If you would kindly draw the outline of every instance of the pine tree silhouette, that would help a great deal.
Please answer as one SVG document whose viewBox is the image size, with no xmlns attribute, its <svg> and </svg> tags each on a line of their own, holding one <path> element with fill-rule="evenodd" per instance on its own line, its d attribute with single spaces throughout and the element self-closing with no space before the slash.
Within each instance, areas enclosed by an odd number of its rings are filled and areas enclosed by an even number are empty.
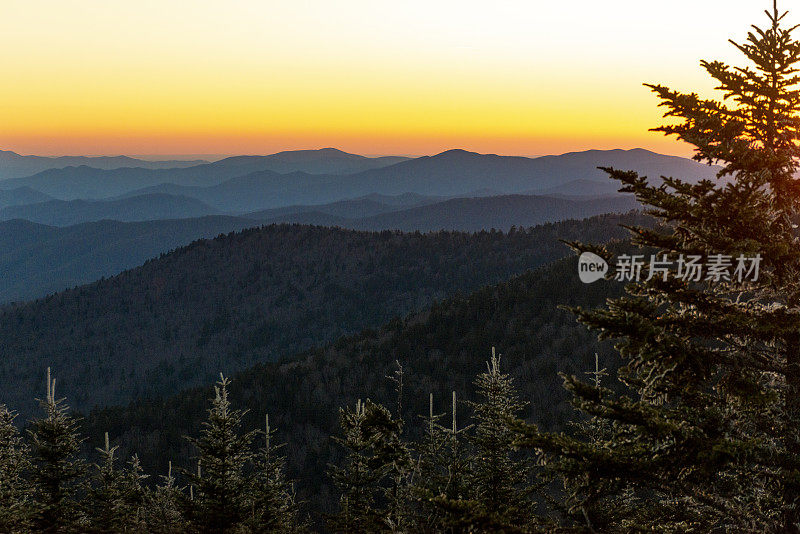
<svg viewBox="0 0 800 534">
<path fill-rule="evenodd" d="M 64 399 L 57 399 L 55 395 L 55 379 L 51 379 L 49 367 L 47 373 L 47 397 L 40 404 L 45 416 L 32 421 L 32 429 L 28 431 L 32 444 L 33 469 L 31 478 L 35 489 L 35 510 L 33 516 L 34 531 L 52 533 L 75 532 L 85 529 L 85 521 L 77 499 L 77 488 L 86 469 L 85 464 L 79 457 L 81 439 L 78 434 L 79 422 L 67 413 L 69 409 Z"/>
<path fill-rule="evenodd" d="M 229 380 L 221 375 L 215 387 L 215 396 L 198 439 L 188 438 L 198 449 L 198 473 L 187 473 L 192 489 L 193 499 L 188 502 L 187 507 L 193 524 L 200 532 L 217 533 L 232 532 L 243 524 L 251 510 L 249 494 L 250 483 L 246 468 L 252 457 L 251 447 L 256 431 L 241 434 L 240 430 L 243 411 L 232 409 L 228 397 Z"/>
<path fill-rule="evenodd" d="M 107 533 L 135 532 L 144 528 L 143 513 L 145 492 L 142 483 L 144 477 L 137 456 L 132 457 L 127 466 L 121 470 L 115 466 L 115 453 L 118 447 L 110 447 L 108 433 L 105 433 L 105 447 L 97 449 L 101 456 L 101 462 L 94 466 L 94 486 L 89 492 L 89 518 L 91 532 Z"/>
<path fill-rule="evenodd" d="M 492 518 L 497 523 L 523 527 L 532 521 L 531 482 L 531 467 L 526 459 L 516 457 L 514 443 L 518 436 L 511 424 L 527 404 L 519 400 L 511 378 L 500 371 L 500 358 L 492 346 L 492 356 L 487 365 L 487 371 L 478 376 L 475 382 L 480 401 L 469 403 L 473 406 L 474 434 L 472 438 L 474 455 L 467 481 L 471 498 L 481 515 Z"/>
<path fill-rule="evenodd" d="M 327 518 L 328 528 L 334 532 L 365 534 L 380 531 L 383 525 L 382 517 L 376 507 L 376 496 L 379 482 L 385 474 L 385 466 L 377 465 L 374 459 L 374 438 L 367 427 L 367 405 L 371 405 L 370 400 L 363 404 L 360 399 L 353 409 L 340 409 L 340 425 L 344 436 L 332 438 L 346 450 L 342 465 L 331 465 L 329 474 L 340 494 L 339 511 Z"/>
<path fill-rule="evenodd" d="M 292 485 L 286 478 L 286 459 L 279 453 L 283 446 L 274 444 L 274 430 L 270 427 L 268 414 L 265 418 L 264 447 L 254 456 L 255 466 L 255 472 L 250 493 L 251 499 L 251 515 L 247 523 L 251 532 L 264 533 L 287 533 L 302 532 L 307 530 L 307 525 L 301 517 L 298 503 L 296 499 Z"/>
</svg>

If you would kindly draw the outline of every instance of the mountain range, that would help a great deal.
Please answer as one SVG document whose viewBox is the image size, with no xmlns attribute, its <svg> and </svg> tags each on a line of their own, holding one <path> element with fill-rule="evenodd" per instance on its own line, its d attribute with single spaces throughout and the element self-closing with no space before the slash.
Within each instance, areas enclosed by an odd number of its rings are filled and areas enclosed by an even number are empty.
<svg viewBox="0 0 800 534">
<path fill-rule="evenodd" d="M 218 185 L 226 180 L 258 172 L 263 172 L 280 176 L 284 173 L 298 172 L 307 173 L 322 173 L 333 176 L 343 173 L 357 172 L 407 160 L 403 157 L 369 158 L 332 149 L 283 152 L 266 156 L 234 156 L 214 162 L 174 168 L 133 166 L 109 169 L 99 168 L 86 163 L 62 168 L 51 168 L 30 176 L 4 180 L 0 181 L 0 189 L 10 189 L 26 186 L 61 200 L 90 199 L 102 199 L 122 195 L 138 189 L 168 183 L 199 187 Z"/>
<path fill-rule="evenodd" d="M 12 151 L 0 150 L 0 180 L 29 176 L 50 169 L 58 169 L 73 166 L 89 166 L 94 168 L 107 170 L 128 167 L 135 167 L 153 169 L 189 167 L 205 163 L 203 160 L 165 160 L 153 161 L 134 158 L 126 156 L 101 156 L 97 157 L 77 156 L 48 157 L 31 155 L 21 155 Z"/>
<path fill-rule="evenodd" d="M 30 300 L 117 274 L 195 240 L 215 237 L 221 234 L 253 226 L 253 221 L 239 218 L 218 216 L 186 219 L 152 221 L 129 223 L 107 220 L 60 228 L 19 220 L 0 222 L 0 294 L 0 304 L 8 302 Z"/>
<path fill-rule="evenodd" d="M 578 199 L 528 195 L 506 195 L 478 198 L 456 198 L 412 208 L 388 210 L 368 216 L 356 218 L 333 214 L 325 209 L 304 211 L 272 217 L 263 221 L 267 223 L 287 222 L 368 230 L 394 229 L 409 232 L 419 231 L 424 232 L 442 230 L 475 231 L 493 229 L 508 230 L 513 226 L 522 228 L 569 219 L 580 219 L 606 213 L 624 213 L 641 207 L 634 197 L 620 195 L 586 199 Z"/>
<path fill-rule="evenodd" d="M 692 181 L 714 177 L 718 169 L 683 158 L 661 155 L 641 149 L 627 150 L 591 151 L 535 158 L 489 155 L 457 150 L 396 162 L 390 158 L 364 158 L 329 149 L 290 154 L 300 163 L 287 163 L 288 154 L 283 153 L 270 156 L 236 157 L 187 168 L 169 169 L 128 168 L 105 170 L 83 166 L 48 170 L 29 177 L 0 181 L 0 190 L 27 187 L 61 200 L 98 199 L 156 193 L 162 193 L 196 198 L 225 213 L 235 214 L 299 204 L 320 204 L 372 194 L 397 195 L 409 192 L 427 196 L 485 196 L 495 194 L 539 194 L 544 191 L 567 195 L 583 195 L 587 182 L 608 184 L 606 176 L 597 166 L 608 166 L 639 171 L 656 181 L 660 175 L 676 176 Z M 309 170 L 323 170 L 323 161 L 330 169 L 345 161 L 374 167 L 351 174 L 310 173 Z M 604 186 L 602 194 L 610 192 Z"/>
<path fill-rule="evenodd" d="M 9 206 L 0 209 L 0 221 L 19 219 L 55 226 L 66 226 L 107 219 L 124 222 L 199 217 L 218 214 L 217 210 L 194 198 L 162 194 L 146 194 L 119 200 L 90 201 L 86 200 L 52 200 L 32 204 Z"/>
</svg>

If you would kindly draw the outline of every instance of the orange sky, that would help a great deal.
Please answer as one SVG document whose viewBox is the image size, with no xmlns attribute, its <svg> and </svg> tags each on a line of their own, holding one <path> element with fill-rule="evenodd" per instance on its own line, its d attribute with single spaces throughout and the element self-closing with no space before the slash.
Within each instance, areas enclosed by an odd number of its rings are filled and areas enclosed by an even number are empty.
<svg viewBox="0 0 800 534">
<path fill-rule="evenodd" d="M 331 146 L 364 154 L 428 154 L 455 147 L 491 153 L 537 155 L 595 148 L 629 148 L 639 146 L 666 153 L 689 154 L 688 149 L 647 130 L 661 122 L 656 100 L 640 83 L 650 81 L 708 93 L 712 89 L 697 63 L 702 58 L 740 61 L 726 38 L 742 38 L 751 22 L 763 23 L 767 2 L 695 1 L 675 0 L 666 11 L 661 5 L 629 0 L 555 2 L 533 1 L 407 0 L 401 3 L 380 0 L 208 1 L 118 1 L 4 0 L 0 25 L 0 68 L 5 75 L 0 90 L 0 147 L 26 154 L 236 154 Z"/>
</svg>

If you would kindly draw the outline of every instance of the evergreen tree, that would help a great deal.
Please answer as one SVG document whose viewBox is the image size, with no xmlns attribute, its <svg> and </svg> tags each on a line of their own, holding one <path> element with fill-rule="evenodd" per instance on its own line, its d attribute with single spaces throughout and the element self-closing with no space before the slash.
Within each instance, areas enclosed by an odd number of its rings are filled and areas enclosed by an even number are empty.
<svg viewBox="0 0 800 534">
<path fill-rule="evenodd" d="M 183 498 L 181 491 L 176 485 L 172 472 L 172 464 L 170 460 L 167 475 L 161 477 L 163 482 L 146 494 L 146 505 L 144 511 L 144 516 L 148 531 L 154 534 L 176 534 L 185 531 L 184 524 L 184 519 L 180 509 Z"/>
<path fill-rule="evenodd" d="M 199 438 L 190 440 L 198 449 L 198 474 L 187 473 L 193 489 L 193 499 L 187 504 L 193 523 L 200 532 L 217 533 L 233 532 L 242 527 L 251 509 L 248 492 L 251 486 L 246 468 L 252 457 L 251 447 L 255 432 L 241 434 L 240 429 L 243 412 L 231 408 L 228 398 L 228 379 L 221 375 L 220 380 L 215 387 L 215 396 Z"/>
<path fill-rule="evenodd" d="M 371 468 L 381 475 L 380 481 L 383 506 L 378 508 L 378 513 L 382 520 L 383 530 L 395 533 L 408 531 L 410 514 L 411 460 L 411 453 L 402 438 L 403 420 L 394 417 L 386 407 L 368 401 L 365 412 L 364 427 L 372 447 Z"/>
<path fill-rule="evenodd" d="M 331 466 L 329 473 L 341 495 L 339 512 L 328 519 L 329 528 L 337 532 L 407 532 L 411 527 L 411 491 L 413 471 L 411 451 L 403 439 L 402 399 L 403 395 L 403 369 L 398 360 L 396 373 L 389 377 L 394 383 L 397 396 L 397 416 L 393 415 L 389 409 L 368 399 L 365 403 L 358 401 L 354 411 L 340 409 L 340 423 L 344 436 L 333 439 L 347 450 L 343 467 Z"/>
<path fill-rule="evenodd" d="M 795 225 L 800 197 L 800 184 L 796 177 L 800 155 L 800 99 L 799 82 L 800 44 L 783 22 L 785 17 L 774 3 L 768 29 L 753 28 L 744 44 L 735 44 L 751 65 L 736 69 L 717 61 L 701 63 L 725 97 L 720 102 L 650 84 L 674 121 L 656 130 L 694 145 L 698 161 L 721 164 L 721 184 L 705 181 L 693 184 L 669 177 L 655 185 L 636 173 L 605 169 L 666 224 L 656 229 L 633 228 L 635 243 L 659 251 L 641 270 L 656 274 L 628 284 L 626 296 L 613 300 L 605 310 L 576 310 L 579 320 L 600 332 L 601 338 L 614 338 L 625 363 L 618 376 L 628 390 L 618 396 L 571 376 L 565 379 L 576 406 L 591 415 L 613 423 L 614 435 L 600 442 L 563 435 L 547 435 L 528 427 L 525 443 L 542 451 L 547 465 L 568 480 L 583 480 L 585 509 L 597 509 L 596 500 L 621 498 L 631 505 L 604 516 L 585 517 L 573 526 L 600 531 L 634 530 L 800 532 L 800 343 L 800 249 Z M 718 267 L 695 275 L 688 263 L 694 256 Z M 673 262 L 665 277 L 658 268 L 664 256 Z M 574 244 L 580 250 L 594 250 L 609 257 L 602 248 Z"/>
<path fill-rule="evenodd" d="M 26 478 L 30 466 L 29 451 L 14 423 L 16 414 L 8 409 L 5 405 L 0 405 L 0 532 L 15 533 L 27 531 L 30 526 L 29 521 L 31 510 L 31 488 Z"/>
<path fill-rule="evenodd" d="M 442 501 L 459 501 L 467 498 L 465 477 L 468 467 L 468 460 L 464 446 L 465 440 L 460 439 L 460 435 L 469 428 L 457 430 L 456 409 L 456 393 L 453 391 L 452 416 L 452 425 L 446 426 L 439 423 L 444 415 L 434 414 L 432 393 L 429 399 L 429 415 L 425 419 L 425 432 L 417 448 L 418 454 L 413 478 L 412 493 L 416 502 L 415 519 L 415 530 L 421 532 L 443 532 L 448 528 L 444 525 L 453 522 L 446 518 L 444 509 L 437 502 Z"/>
<path fill-rule="evenodd" d="M 77 498 L 77 492 L 81 477 L 85 472 L 85 464 L 79 457 L 81 439 L 78 436 L 78 421 L 68 414 L 68 407 L 63 399 L 55 399 L 55 379 L 51 379 L 49 367 L 47 373 L 47 398 L 40 403 L 44 413 L 44 417 L 32 421 L 32 429 L 28 431 L 31 438 L 33 464 L 32 475 L 35 491 L 35 508 L 33 516 L 34 529 L 38 532 L 55 533 L 74 532 L 83 530 L 85 526 Z"/>
<path fill-rule="evenodd" d="M 387 377 L 395 384 L 396 400 L 396 416 L 390 410 L 380 405 L 374 405 L 367 413 L 366 423 L 376 445 L 375 450 L 376 461 L 387 471 L 384 495 L 386 506 L 383 514 L 385 524 L 392 533 L 407 532 L 410 527 L 411 515 L 411 488 L 413 468 L 411 451 L 403 439 L 404 421 L 402 417 L 403 405 L 404 370 L 400 362 L 395 361 L 397 368 L 393 374 Z"/>
<path fill-rule="evenodd" d="M 135 532 L 143 527 L 144 490 L 142 486 L 143 474 L 137 457 L 133 456 L 124 470 L 120 470 L 115 465 L 115 453 L 118 447 L 110 447 L 108 433 L 105 433 L 105 447 L 97 449 L 101 456 L 101 463 L 95 465 L 95 485 L 89 492 L 89 519 L 92 532 L 105 533 L 114 533 Z"/>
<path fill-rule="evenodd" d="M 252 512 L 247 524 L 250 531 L 260 533 L 286 533 L 301 532 L 306 530 L 306 526 L 300 516 L 300 510 L 291 484 L 286 477 L 286 459 L 279 454 L 282 446 L 274 444 L 273 434 L 274 430 L 270 428 L 269 418 L 267 415 L 264 435 L 265 439 L 265 446 L 255 455 L 255 472 L 251 494 L 252 502 L 251 506 Z"/>
<path fill-rule="evenodd" d="M 345 456 L 341 466 L 331 465 L 329 474 L 340 494 L 339 511 L 327 518 L 330 531 L 357 534 L 379 532 L 383 526 L 383 519 L 376 507 L 376 494 L 379 483 L 386 473 L 385 466 L 377 464 L 374 459 L 374 437 L 367 427 L 367 410 L 375 405 L 368 400 L 364 404 L 359 400 L 353 409 L 340 409 L 340 424 L 344 436 L 333 439 L 345 449 Z"/>
<path fill-rule="evenodd" d="M 487 365 L 487 371 L 479 375 L 474 382 L 481 401 L 470 403 L 474 409 L 474 434 L 472 438 L 474 453 L 468 479 L 469 492 L 476 507 L 475 513 L 488 518 L 500 525 L 513 525 L 519 527 L 530 524 L 532 508 L 530 480 L 531 470 L 529 462 L 514 451 L 514 443 L 518 436 L 510 424 L 519 414 L 526 404 L 519 400 L 511 378 L 500 371 L 500 359 L 493 346 L 491 359 Z"/>
</svg>

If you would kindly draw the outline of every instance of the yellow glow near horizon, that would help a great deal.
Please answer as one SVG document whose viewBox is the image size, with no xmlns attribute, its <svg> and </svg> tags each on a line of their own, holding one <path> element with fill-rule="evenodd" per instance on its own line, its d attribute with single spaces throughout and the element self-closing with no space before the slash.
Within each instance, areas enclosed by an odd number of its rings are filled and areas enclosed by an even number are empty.
<svg viewBox="0 0 800 534">
<path fill-rule="evenodd" d="M 178 154 L 267 153 L 279 150 L 330 146 L 366 154 L 428 154 L 454 147 L 505 154 L 545 154 L 592 148 L 643 147 L 669 153 L 688 154 L 688 148 L 646 130 L 661 122 L 657 101 L 640 83 L 659 82 L 679 89 L 709 92 L 712 87 L 697 63 L 702 58 L 742 62 L 727 38 L 743 40 L 751 23 L 764 24 L 767 1 L 674 1 L 669 6 L 629 0 L 555 2 L 512 0 L 491 3 L 466 0 L 407 0 L 401 3 L 380 0 L 206 1 L 4 0 L 0 14 L 0 70 L 5 74 L 0 89 L 0 148 L 36 154 Z"/>
</svg>

